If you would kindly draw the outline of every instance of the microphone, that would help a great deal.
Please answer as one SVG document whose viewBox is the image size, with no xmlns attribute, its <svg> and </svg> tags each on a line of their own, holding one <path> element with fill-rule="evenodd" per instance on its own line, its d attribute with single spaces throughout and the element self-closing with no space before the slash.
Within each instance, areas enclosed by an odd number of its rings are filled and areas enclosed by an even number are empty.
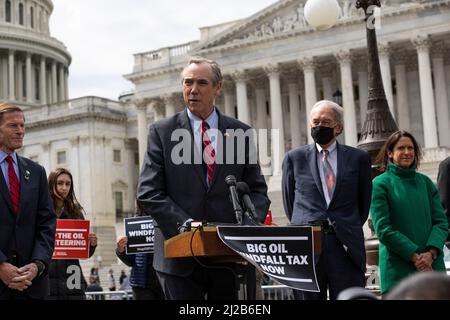
<svg viewBox="0 0 450 320">
<path fill-rule="evenodd" d="M 238 224 L 242 225 L 242 217 L 243 211 L 241 206 L 240 203 L 239 197 L 236 190 L 236 180 L 235 176 L 231 175 L 230 175 L 225 178 L 226 185 L 227 184 L 228 185 L 235 214 Z"/>
<path fill-rule="evenodd" d="M 257 217 L 256 211 L 254 206 L 250 198 L 250 189 L 247 183 L 242 181 L 238 182 L 236 187 L 238 194 L 241 198 L 246 209 L 245 213 L 246 213 L 247 217 L 257 225 L 261 225 L 261 224 L 256 217 Z"/>
</svg>

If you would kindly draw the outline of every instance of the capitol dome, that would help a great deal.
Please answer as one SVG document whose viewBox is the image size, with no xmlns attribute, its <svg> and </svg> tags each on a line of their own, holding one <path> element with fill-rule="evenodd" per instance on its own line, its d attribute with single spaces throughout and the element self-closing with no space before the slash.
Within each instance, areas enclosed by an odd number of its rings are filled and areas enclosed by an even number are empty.
<svg viewBox="0 0 450 320">
<path fill-rule="evenodd" d="M 51 104 L 68 99 L 68 69 L 71 62 L 71 57 L 64 44 L 51 36 L 49 28 L 49 20 L 53 10 L 53 3 L 49 0 L 0 0 L 0 100 L 12 102 L 26 108 L 38 105 Z"/>
</svg>

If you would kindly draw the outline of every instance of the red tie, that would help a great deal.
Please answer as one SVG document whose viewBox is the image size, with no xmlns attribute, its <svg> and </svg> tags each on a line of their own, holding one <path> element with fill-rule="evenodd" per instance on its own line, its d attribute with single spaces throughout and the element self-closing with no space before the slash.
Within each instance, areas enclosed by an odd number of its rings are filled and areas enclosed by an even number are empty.
<svg viewBox="0 0 450 320">
<path fill-rule="evenodd" d="M 207 130 L 209 129 L 209 125 L 206 121 L 202 121 L 202 131 L 203 153 L 203 158 L 207 166 L 207 180 L 208 186 L 211 185 L 212 179 L 214 174 L 216 155 L 216 153 L 212 145 L 209 137 L 207 134 Z"/>
<path fill-rule="evenodd" d="M 13 208 L 15 214 L 18 214 L 19 208 L 19 182 L 16 174 L 14 169 L 13 160 L 12 158 L 9 154 L 6 158 L 6 159 L 8 163 L 8 169 L 9 185 L 11 200 Z"/>
</svg>

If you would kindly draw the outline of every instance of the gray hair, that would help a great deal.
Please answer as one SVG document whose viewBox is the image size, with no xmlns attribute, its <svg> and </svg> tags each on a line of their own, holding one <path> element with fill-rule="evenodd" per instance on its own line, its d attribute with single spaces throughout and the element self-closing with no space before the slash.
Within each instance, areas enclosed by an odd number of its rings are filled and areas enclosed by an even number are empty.
<svg viewBox="0 0 450 320">
<path fill-rule="evenodd" d="M 22 112 L 23 114 L 23 110 L 19 107 L 6 102 L 1 102 L 0 100 L 0 124 L 3 120 L 3 115 L 7 113 L 16 112 Z M 25 117 L 24 118 L 25 120 Z"/>
<path fill-rule="evenodd" d="M 199 56 L 194 56 L 190 58 L 188 63 L 186 67 L 184 68 L 182 72 L 181 77 L 183 80 L 183 75 L 187 67 L 191 65 L 192 64 L 206 64 L 210 65 L 213 73 L 213 77 L 212 81 L 214 86 L 218 85 L 223 79 L 222 73 L 219 64 L 215 61 Z"/>
<path fill-rule="evenodd" d="M 337 124 L 343 127 L 344 123 L 343 118 L 344 114 L 344 110 L 341 106 L 334 102 L 327 100 L 321 100 L 314 104 L 314 105 L 311 110 L 311 113 L 316 109 L 320 107 L 326 107 L 333 110 L 335 115 L 335 117 Z"/>
</svg>

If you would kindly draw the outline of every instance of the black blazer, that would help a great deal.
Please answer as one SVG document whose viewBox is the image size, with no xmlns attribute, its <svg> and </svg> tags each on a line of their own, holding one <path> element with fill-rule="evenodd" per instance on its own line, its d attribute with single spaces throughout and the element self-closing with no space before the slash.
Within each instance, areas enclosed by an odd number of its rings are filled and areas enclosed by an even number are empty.
<svg viewBox="0 0 450 320">
<path fill-rule="evenodd" d="M 0 262 L 10 262 L 14 250 L 16 251 L 18 263 L 17 267 L 21 267 L 35 260 L 41 260 L 46 266 L 47 270 L 53 253 L 56 228 L 56 218 L 49 195 L 46 173 L 43 167 L 28 159 L 18 156 L 20 189 L 19 212 L 17 216 L 13 213 L 9 191 L 2 173 L 0 175 Z M 46 271 L 41 275 L 35 278 L 30 286 L 26 291 L 29 296 L 36 299 L 46 297 L 49 293 L 49 284 L 48 275 Z M 0 294 L 8 287 L 0 280 Z"/>
<path fill-rule="evenodd" d="M 363 231 L 362 227 L 368 218 L 371 198 L 372 183 L 371 178 L 371 167 L 370 158 L 367 152 L 344 145 L 337 144 L 337 173 L 335 190 L 328 208 L 323 192 L 317 161 L 318 152 L 315 144 L 311 144 L 291 151 L 286 154 L 282 167 L 282 182 L 283 202 L 286 215 L 292 224 L 306 225 L 321 220 L 329 219 L 335 223 L 336 235 L 343 244 L 348 247 L 348 252 L 353 261 L 364 271 L 366 267 L 366 263 Z"/>
<path fill-rule="evenodd" d="M 450 170 L 450 157 L 448 157 L 439 164 L 439 170 L 437 180 L 438 187 L 442 204 L 449 223 L 449 229 L 450 227 L 450 209 L 449 211 L 450 203 L 450 176 L 449 178 Z M 450 243 L 450 231 L 446 241 Z"/>
<path fill-rule="evenodd" d="M 208 187 L 206 183 L 204 170 L 201 164 L 195 164 L 193 158 L 200 155 L 195 146 L 192 131 L 186 109 L 172 117 L 153 124 L 149 129 L 148 146 L 139 180 L 138 191 L 138 200 L 145 212 L 150 214 L 155 220 L 155 242 L 154 265 L 155 270 L 166 273 L 182 276 L 188 276 L 193 270 L 195 263 L 191 258 L 183 259 L 165 259 L 164 254 L 164 241 L 178 234 L 178 227 L 190 218 L 197 220 L 213 222 L 236 223 L 236 220 L 225 179 L 229 175 L 234 175 L 238 181 L 244 181 L 249 185 L 251 192 L 251 198 L 255 206 L 259 218 L 262 223 L 268 211 L 270 201 L 267 196 L 267 186 L 261 172 L 259 164 L 230 164 L 216 164 L 212 184 Z M 171 140 L 172 133 L 178 129 L 184 129 L 185 138 L 190 144 L 190 150 L 191 164 L 176 164 L 171 161 L 172 151 L 177 151 L 176 147 L 180 142 Z M 216 108 L 219 118 L 219 128 L 225 141 L 229 137 L 226 133 L 226 129 L 251 129 L 247 125 L 235 119 L 222 115 Z M 238 150 L 235 146 L 234 155 L 234 163 L 237 157 L 243 153 L 248 160 L 248 144 L 244 150 Z M 222 149 L 219 142 L 216 152 Z"/>
</svg>

